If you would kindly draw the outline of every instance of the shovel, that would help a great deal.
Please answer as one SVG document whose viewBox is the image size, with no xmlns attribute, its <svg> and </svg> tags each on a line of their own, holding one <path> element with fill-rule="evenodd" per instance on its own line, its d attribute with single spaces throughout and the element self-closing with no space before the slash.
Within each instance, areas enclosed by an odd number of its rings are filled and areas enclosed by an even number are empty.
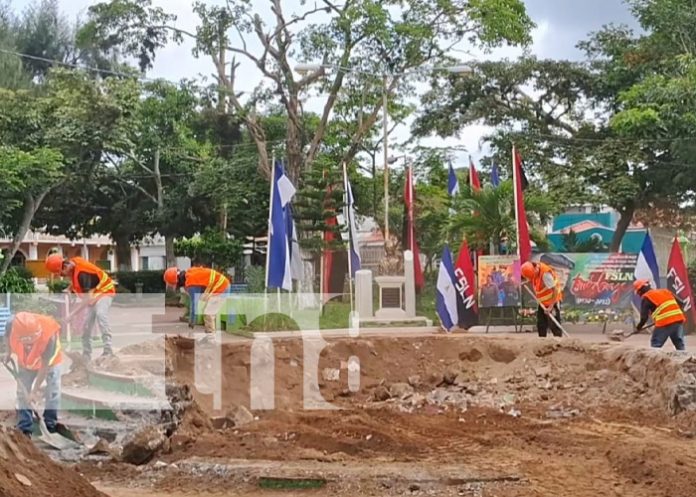
<svg viewBox="0 0 696 497">
<path fill-rule="evenodd" d="M 553 314 L 552 312 L 546 312 L 549 317 L 556 325 L 566 337 L 570 337 L 570 336 Z M 532 296 L 539 306 L 545 309 L 545 307 L 543 306 L 529 287 L 525 285 L 523 285 L 527 292 Z"/>
<path fill-rule="evenodd" d="M 16 381 L 29 406 L 38 420 L 41 433 L 40 440 L 50 446 L 60 450 L 70 449 L 80 447 L 76 442 L 65 437 L 58 433 L 51 433 L 48 429 L 43 418 L 31 403 L 29 394 L 24 385 L 19 378 L 17 367 L 13 360 L 7 362 L 3 361 L 3 364 Z"/>
<path fill-rule="evenodd" d="M 634 329 L 630 332 L 626 334 L 626 333 L 622 331 L 614 332 L 608 336 L 608 340 L 621 342 L 636 334 L 638 334 L 653 327 L 654 323 L 639 330 Z"/>
</svg>

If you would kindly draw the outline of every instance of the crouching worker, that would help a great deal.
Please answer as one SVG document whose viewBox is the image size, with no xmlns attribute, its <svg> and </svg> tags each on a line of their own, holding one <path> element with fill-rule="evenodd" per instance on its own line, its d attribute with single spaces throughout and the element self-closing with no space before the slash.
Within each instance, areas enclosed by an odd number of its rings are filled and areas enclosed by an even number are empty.
<svg viewBox="0 0 696 497">
<path fill-rule="evenodd" d="M 194 267 L 187 270 L 180 270 L 175 267 L 169 267 L 164 274 L 164 280 L 167 285 L 178 290 L 183 287 L 189 296 L 189 328 L 193 328 L 196 320 L 198 300 L 203 307 L 205 333 L 211 335 L 216 332 L 216 319 L 230 287 L 230 283 L 227 277 L 213 269 L 201 267 Z"/>
<path fill-rule="evenodd" d="M 686 318 L 678 301 L 672 292 L 666 289 L 651 289 L 650 283 L 646 280 L 638 280 L 634 282 L 634 290 L 641 298 L 641 314 L 640 321 L 636 327 L 636 333 L 642 329 L 651 315 L 655 326 L 651 338 L 651 348 L 661 348 L 669 337 L 676 350 L 681 351 L 685 350 L 684 331 L 684 325 Z"/>
<path fill-rule="evenodd" d="M 533 288 L 538 305 L 536 319 L 537 317 L 537 329 L 539 337 L 546 337 L 549 329 L 551 329 L 552 334 L 557 337 L 562 337 L 562 330 L 550 316 L 552 312 L 555 317 L 557 322 L 561 323 L 560 303 L 562 299 L 562 294 L 559 290 L 559 282 L 556 274 L 552 267 L 544 263 L 526 262 L 521 267 L 521 275 L 530 282 Z"/>
<path fill-rule="evenodd" d="M 28 436 L 32 435 L 34 421 L 32 407 L 38 401 L 41 386 L 45 381 L 45 408 L 43 416 L 46 426 L 50 432 L 56 432 L 59 427 L 57 420 L 61 394 L 61 383 L 60 366 L 62 358 L 59 323 L 51 317 L 27 312 L 18 312 L 8 324 L 6 335 L 7 353 L 4 359 L 5 363 L 9 363 L 14 355 L 17 361 L 17 429 Z"/>
</svg>

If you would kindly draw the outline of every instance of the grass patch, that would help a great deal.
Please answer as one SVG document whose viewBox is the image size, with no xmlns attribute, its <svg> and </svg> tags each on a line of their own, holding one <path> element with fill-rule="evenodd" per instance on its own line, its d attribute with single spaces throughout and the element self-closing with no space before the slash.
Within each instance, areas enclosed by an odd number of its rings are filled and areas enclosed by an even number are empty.
<svg viewBox="0 0 696 497">
<path fill-rule="evenodd" d="M 261 477 L 258 482 L 258 486 L 263 489 L 282 490 L 292 490 L 315 489 L 323 488 L 326 484 L 326 480 L 322 479 L 292 478 Z"/>
</svg>

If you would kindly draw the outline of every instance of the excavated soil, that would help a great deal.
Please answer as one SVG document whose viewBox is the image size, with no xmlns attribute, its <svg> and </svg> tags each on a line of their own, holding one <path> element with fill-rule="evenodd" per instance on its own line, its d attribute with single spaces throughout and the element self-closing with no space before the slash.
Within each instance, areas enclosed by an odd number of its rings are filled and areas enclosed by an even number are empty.
<svg viewBox="0 0 696 497">
<path fill-rule="evenodd" d="M 98 491 L 74 470 L 54 462 L 47 456 L 41 452 L 25 437 L 17 433 L 0 428 L 0 497 L 107 497 L 102 492 Z"/>
<path fill-rule="evenodd" d="M 302 463 L 325 475 L 335 466 L 366 472 L 405 466 L 427 470 L 453 464 L 477 476 L 476 483 L 454 480 L 426 483 L 412 483 L 407 470 L 402 477 L 356 482 L 355 475 L 334 478 L 318 495 L 437 495 L 593 497 L 597 495 L 647 497 L 693 497 L 696 484 L 696 361 L 689 356 L 626 347 L 551 340 L 440 336 L 424 338 L 345 339 L 330 341 L 321 354 L 318 371 L 320 393 L 338 410 L 307 410 L 303 408 L 303 342 L 297 339 L 274 340 L 274 355 L 266 358 L 275 368 L 275 410 L 249 412 L 250 344 L 223 344 L 222 410 L 212 411 L 212 397 L 193 391 L 197 403 L 188 411 L 158 461 L 123 483 L 141 489 L 144 480 L 152 494 L 186 495 L 257 495 L 254 479 L 241 470 L 231 473 L 221 469 L 229 459 Z M 193 385 L 194 349 L 192 341 L 181 337 L 167 342 L 168 362 L 177 381 Z M 122 469 L 86 465 L 79 468 L 91 478 L 109 482 L 119 481 Z M 360 359 L 360 389 L 353 393 L 348 386 L 348 360 L 353 355 Z M 190 461 L 206 461 L 214 469 L 182 470 Z M 202 482 L 208 494 L 200 494 Z"/>
</svg>

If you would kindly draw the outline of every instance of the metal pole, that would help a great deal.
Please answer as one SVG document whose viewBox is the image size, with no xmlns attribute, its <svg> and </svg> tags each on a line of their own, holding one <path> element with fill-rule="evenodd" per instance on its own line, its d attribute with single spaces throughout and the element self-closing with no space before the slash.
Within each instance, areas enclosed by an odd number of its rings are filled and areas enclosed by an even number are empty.
<svg viewBox="0 0 696 497">
<path fill-rule="evenodd" d="M 384 207 L 385 211 L 384 232 L 385 244 L 389 241 L 389 182 L 388 159 L 388 81 L 386 73 L 383 77 L 383 150 L 384 172 Z"/>
<path fill-rule="evenodd" d="M 265 289 L 264 293 L 267 293 L 268 286 L 270 255 L 271 228 L 272 222 L 273 200 L 275 178 L 275 154 L 272 158 L 271 177 L 269 199 L 269 211 L 267 231 L 267 251 L 266 258 L 265 285 Z"/>
<path fill-rule="evenodd" d="M 344 211 L 344 217 L 346 225 L 348 229 L 348 248 L 347 252 L 348 272 L 349 285 L 350 303 L 350 310 L 352 314 L 354 309 L 353 296 L 352 259 L 351 245 L 356 242 L 352 238 L 352 233 L 351 224 L 352 220 L 349 215 L 351 207 L 349 203 L 348 192 L 348 181 L 346 164 L 344 161 L 342 165 L 344 182 L 344 202 L 345 206 Z"/>
</svg>

